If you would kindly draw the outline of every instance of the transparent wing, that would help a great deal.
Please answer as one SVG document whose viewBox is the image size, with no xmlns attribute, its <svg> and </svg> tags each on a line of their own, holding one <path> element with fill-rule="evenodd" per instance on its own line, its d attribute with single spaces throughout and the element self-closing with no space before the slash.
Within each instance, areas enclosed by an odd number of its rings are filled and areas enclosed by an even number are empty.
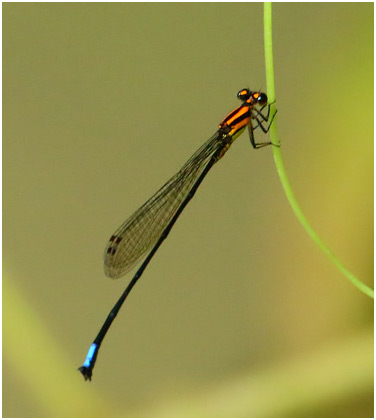
<svg viewBox="0 0 376 420">
<path fill-rule="evenodd" d="M 107 276 L 113 278 L 118 278 L 125 274 L 139 262 L 142 257 L 155 245 L 164 230 L 188 194 L 194 184 L 211 158 L 216 152 L 224 147 L 224 143 L 228 143 L 229 139 L 217 132 L 186 162 L 184 166 L 145 203 L 117 229 L 110 239 L 105 249 L 104 262 L 104 269 Z"/>
</svg>

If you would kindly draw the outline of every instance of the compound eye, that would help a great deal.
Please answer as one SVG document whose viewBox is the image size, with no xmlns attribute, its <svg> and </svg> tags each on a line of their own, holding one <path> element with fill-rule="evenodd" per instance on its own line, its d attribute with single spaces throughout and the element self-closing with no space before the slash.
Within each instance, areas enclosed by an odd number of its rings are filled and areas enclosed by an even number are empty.
<svg viewBox="0 0 376 420">
<path fill-rule="evenodd" d="M 243 89 L 238 92 L 237 96 L 240 100 L 244 101 L 248 99 L 249 99 L 251 93 L 250 92 L 248 89 Z"/>
<path fill-rule="evenodd" d="M 267 95 L 264 93 L 259 93 L 259 96 L 257 97 L 257 101 L 259 105 L 263 106 L 267 104 L 268 98 L 267 100 Z"/>
</svg>

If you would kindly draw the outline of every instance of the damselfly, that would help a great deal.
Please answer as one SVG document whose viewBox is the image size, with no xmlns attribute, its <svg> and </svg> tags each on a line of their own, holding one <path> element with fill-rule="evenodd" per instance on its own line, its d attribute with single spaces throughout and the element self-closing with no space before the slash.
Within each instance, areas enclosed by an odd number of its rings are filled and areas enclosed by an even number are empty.
<svg viewBox="0 0 376 420">
<path fill-rule="evenodd" d="M 178 173 L 174 176 L 128 219 L 123 223 L 111 237 L 105 249 L 104 262 L 104 269 L 107 276 L 113 278 L 118 278 L 124 275 L 144 257 L 146 257 L 121 296 L 111 311 L 90 348 L 84 363 L 79 369 L 86 380 L 91 380 L 93 370 L 101 343 L 126 298 L 133 287 L 168 234 L 185 207 L 192 198 L 203 180 L 212 167 L 226 152 L 234 141 L 247 126 L 251 143 L 254 148 L 259 148 L 273 143 L 269 142 L 255 143 L 254 130 L 260 127 L 264 133 L 268 132 L 276 113 L 276 111 L 268 124 L 271 104 L 267 105 L 267 95 L 259 91 L 251 91 L 247 88 L 238 92 L 238 98 L 242 101 L 242 105 L 229 114 L 220 124 L 215 134 L 204 143 L 185 164 Z M 267 116 L 261 112 L 268 105 Z"/>
</svg>

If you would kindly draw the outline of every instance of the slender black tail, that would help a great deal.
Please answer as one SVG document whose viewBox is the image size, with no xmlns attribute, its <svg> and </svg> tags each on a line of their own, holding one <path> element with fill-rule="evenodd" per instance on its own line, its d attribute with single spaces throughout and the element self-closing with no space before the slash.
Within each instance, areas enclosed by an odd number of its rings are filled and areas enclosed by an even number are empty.
<svg viewBox="0 0 376 420">
<path fill-rule="evenodd" d="M 207 164 L 201 174 L 167 226 L 153 248 L 147 256 L 140 267 L 111 311 L 90 348 L 84 363 L 78 370 L 83 374 L 85 380 L 91 380 L 99 349 L 106 334 L 115 318 L 128 295 L 136 283 L 143 273 L 152 258 L 162 243 L 168 235 L 176 221 L 186 206 L 192 198 L 203 180 L 211 168 L 224 153 L 228 147 L 225 143 L 224 147 L 219 149 L 212 157 Z"/>
</svg>

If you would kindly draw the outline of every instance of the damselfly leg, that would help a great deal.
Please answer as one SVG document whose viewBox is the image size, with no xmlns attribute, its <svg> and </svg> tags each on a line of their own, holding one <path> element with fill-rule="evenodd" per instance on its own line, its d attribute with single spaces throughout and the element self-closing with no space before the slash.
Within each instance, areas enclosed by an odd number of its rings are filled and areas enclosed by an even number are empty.
<svg viewBox="0 0 376 420">
<path fill-rule="evenodd" d="M 270 141 L 268 142 L 264 142 L 256 143 L 254 136 L 254 130 L 259 127 L 260 127 L 265 134 L 269 131 L 275 117 L 277 110 L 276 110 L 267 126 L 268 127 L 264 127 L 264 123 L 268 122 L 270 111 L 271 104 L 269 104 L 264 106 L 259 110 L 255 108 L 252 109 L 252 116 L 249 122 L 248 127 L 249 136 L 252 146 L 256 149 L 264 147 L 270 145 L 277 147 L 281 146 L 275 144 Z M 262 110 L 268 105 L 268 110 L 267 115 L 263 115 Z M 252 121 L 253 120 L 257 121 L 257 125 L 253 128 Z M 261 117 L 263 121 L 260 120 Z"/>
</svg>

